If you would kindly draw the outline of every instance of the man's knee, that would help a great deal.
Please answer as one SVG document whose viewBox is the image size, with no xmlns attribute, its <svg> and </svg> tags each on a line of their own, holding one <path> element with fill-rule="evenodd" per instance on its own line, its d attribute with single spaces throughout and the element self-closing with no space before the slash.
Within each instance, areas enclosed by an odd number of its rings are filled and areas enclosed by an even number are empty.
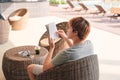
<svg viewBox="0 0 120 80">
<path fill-rule="evenodd" d="M 30 64 L 29 66 L 28 64 L 27 70 L 28 72 L 32 72 L 34 65 L 35 64 Z"/>
</svg>

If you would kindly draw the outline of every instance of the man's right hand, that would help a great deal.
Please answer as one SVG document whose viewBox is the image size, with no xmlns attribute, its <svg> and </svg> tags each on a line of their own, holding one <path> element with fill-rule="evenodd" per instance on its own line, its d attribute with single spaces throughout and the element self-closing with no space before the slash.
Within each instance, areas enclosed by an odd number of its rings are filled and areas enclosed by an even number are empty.
<svg viewBox="0 0 120 80">
<path fill-rule="evenodd" d="M 68 37 L 64 31 L 62 30 L 58 30 L 57 32 L 63 39 L 67 39 Z"/>
</svg>

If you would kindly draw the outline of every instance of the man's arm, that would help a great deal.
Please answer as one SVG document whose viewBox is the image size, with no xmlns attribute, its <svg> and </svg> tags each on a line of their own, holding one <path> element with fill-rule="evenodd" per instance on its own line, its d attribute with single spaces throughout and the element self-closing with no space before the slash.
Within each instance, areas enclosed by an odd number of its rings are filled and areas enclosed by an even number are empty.
<svg viewBox="0 0 120 80">
<path fill-rule="evenodd" d="M 47 56 L 43 65 L 43 71 L 45 71 L 53 67 L 53 65 L 51 61 L 52 61 L 52 57 L 55 46 L 55 45 L 52 39 L 49 39 L 49 43 L 50 47 L 49 52 Z"/>
<path fill-rule="evenodd" d="M 58 30 L 58 32 L 57 33 L 66 41 L 70 48 L 73 44 L 73 41 L 70 39 L 68 37 L 64 31 L 62 30 Z"/>
</svg>

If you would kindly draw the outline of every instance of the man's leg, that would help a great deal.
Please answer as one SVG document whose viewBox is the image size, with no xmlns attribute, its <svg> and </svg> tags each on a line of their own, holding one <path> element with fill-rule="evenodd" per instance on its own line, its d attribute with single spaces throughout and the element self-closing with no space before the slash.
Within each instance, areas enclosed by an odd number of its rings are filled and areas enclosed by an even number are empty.
<svg viewBox="0 0 120 80">
<path fill-rule="evenodd" d="M 28 75 L 30 79 L 31 80 L 35 80 L 35 75 L 33 73 L 33 69 L 35 64 L 30 64 L 27 68 Z"/>
<path fill-rule="evenodd" d="M 36 75 L 38 75 L 43 72 L 43 65 L 35 64 L 30 64 L 27 68 L 28 73 L 30 80 L 35 80 Z"/>
</svg>

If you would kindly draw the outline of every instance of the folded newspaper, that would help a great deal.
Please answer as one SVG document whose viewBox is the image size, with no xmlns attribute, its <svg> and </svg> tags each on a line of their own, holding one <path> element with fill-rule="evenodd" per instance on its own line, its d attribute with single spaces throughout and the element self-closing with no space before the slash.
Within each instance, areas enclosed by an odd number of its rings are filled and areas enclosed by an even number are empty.
<svg viewBox="0 0 120 80">
<path fill-rule="evenodd" d="M 50 38 L 55 39 L 59 38 L 59 35 L 57 33 L 57 29 L 56 24 L 52 22 L 52 23 L 47 24 L 45 25 L 47 29 L 48 33 L 50 37 Z"/>
</svg>

